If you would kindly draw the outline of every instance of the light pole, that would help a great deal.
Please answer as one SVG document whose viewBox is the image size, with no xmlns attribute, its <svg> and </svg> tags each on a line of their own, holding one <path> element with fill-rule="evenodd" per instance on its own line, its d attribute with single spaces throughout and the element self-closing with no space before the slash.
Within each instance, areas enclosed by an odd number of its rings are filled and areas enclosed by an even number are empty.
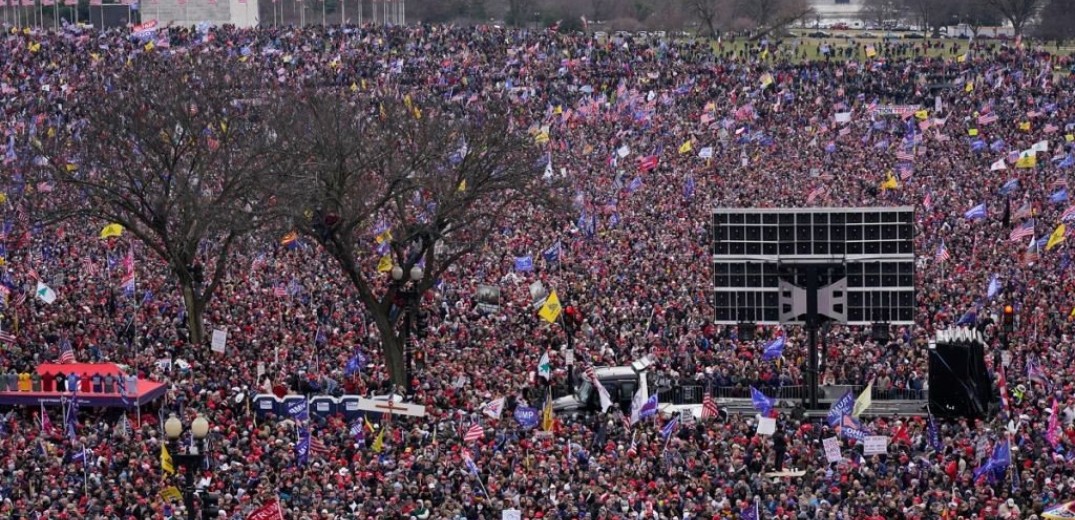
<svg viewBox="0 0 1075 520">
<path fill-rule="evenodd" d="M 402 267 L 397 265 L 392 267 L 391 274 L 393 281 L 398 285 L 398 293 L 403 302 L 404 321 L 401 333 L 405 357 L 406 383 L 408 393 L 412 392 L 413 348 L 412 329 L 416 324 L 420 294 L 417 287 L 418 283 L 422 280 L 424 273 L 422 268 L 416 265 L 412 267 L 406 273 Z"/>
<path fill-rule="evenodd" d="M 209 424 L 206 418 L 200 414 L 191 422 L 190 429 L 193 440 L 185 453 L 180 453 L 179 439 L 183 433 L 184 427 L 180 419 L 175 414 L 171 414 L 164 424 L 165 433 L 173 453 L 171 457 L 175 464 L 184 470 L 185 477 L 182 492 L 188 520 L 193 520 L 197 518 L 194 507 L 195 489 L 194 477 L 196 472 L 206 460 L 207 452 L 205 440 L 209 432 Z M 207 494 L 202 499 L 203 519 L 214 518 L 218 515 L 217 506 L 217 497 Z"/>
</svg>

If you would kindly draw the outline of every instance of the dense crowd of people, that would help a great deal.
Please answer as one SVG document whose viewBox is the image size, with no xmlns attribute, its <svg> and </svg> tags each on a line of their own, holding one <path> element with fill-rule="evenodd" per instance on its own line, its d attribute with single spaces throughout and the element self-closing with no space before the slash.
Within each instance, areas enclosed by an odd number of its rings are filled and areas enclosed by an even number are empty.
<svg viewBox="0 0 1075 520">
<path fill-rule="evenodd" d="M 816 44 L 790 39 L 733 52 L 699 41 L 617 40 L 598 43 L 587 35 L 481 27 L 350 27 L 162 29 L 151 34 L 69 28 L 57 32 L 8 28 L 0 38 L 0 116 L 5 202 L 16 199 L 15 135 L 33 124 L 43 133 L 63 119 L 80 89 L 107 81 L 136 54 L 153 52 L 237 61 L 282 85 L 316 84 L 476 103 L 509 99 L 518 131 L 548 126 L 539 144 L 577 190 L 575 225 L 519 216 L 447 276 L 421 303 L 433 313 L 429 335 L 418 342 L 413 401 L 427 406 L 425 418 L 376 418 L 356 431 L 340 419 L 315 420 L 308 461 L 297 460 L 298 427 L 292 418 L 254 416 L 248 398 L 258 392 L 383 395 L 387 379 L 376 330 L 331 259 L 315 247 L 284 247 L 275 236 L 245 242 L 206 316 L 207 328 L 228 329 L 227 355 L 188 342 L 183 298 L 162 263 L 125 237 L 101 240 L 97 222 L 32 223 L 6 203 L 2 279 L 6 296 L 0 369 L 24 373 L 69 351 L 79 362 L 110 361 L 169 387 L 165 398 L 142 412 L 82 408 L 72 436 L 60 409 L 12 408 L 0 426 L 0 514 L 7 518 L 168 518 L 185 515 L 182 502 L 161 492 L 183 479 L 162 470 L 163 418 L 175 412 L 187 423 L 199 413 L 210 422 L 210 462 L 197 476 L 198 488 L 221 496 L 222 517 L 239 519 L 276 500 L 286 518 L 500 518 L 503 510 L 519 510 L 523 518 L 794 518 L 825 519 L 1028 518 L 1075 497 L 1072 347 L 1073 285 L 1061 219 L 1075 216 L 1067 195 L 1075 127 L 1073 60 L 1032 45 L 818 44 L 814 61 L 801 50 Z M 806 352 L 804 331 L 789 326 L 782 360 L 764 361 L 761 346 L 781 332 L 764 326 L 748 341 L 734 327 L 714 325 L 707 229 L 712 207 L 896 206 L 915 206 L 918 301 L 916 326 L 892 330 L 892 341 L 878 342 L 864 329 L 836 326 L 827 329 L 823 382 L 892 389 L 926 389 L 929 336 L 957 322 L 980 324 L 992 339 L 1001 306 L 1016 308 L 1001 419 L 939 421 L 935 443 L 924 418 L 862 416 L 863 429 L 893 438 L 887 454 L 863 457 L 861 443 L 841 438 L 843 461 L 828 462 L 821 442 L 835 431 L 822 421 L 781 414 L 776 436 L 756 436 L 757 417 L 732 415 L 666 430 L 668 416 L 624 426 L 615 414 L 560 419 L 548 434 L 512 419 L 513 407 L 532 406 L 538 360 L 550 351 L 555 385 L 564 384 L 563 330 L 535 317 L 528 286 L 540 280 L 582 311 L 574 347 L 595 365 L 624 365 L 651 354 L 658 376 L 720 389 L 801 385 Z M 1012 461 L 1003 477 L 977 472 L 1007 441 Z M 501 288 L 500 310 L 485 313 L 475 298 L 481 284 Z M 132 295 L 120 288 L 126 252 L 131 250 L 138 283 Z M 507 397 L 508 409 L 496 420 L 481 412 L 484 403 Z M 35 296 L 37 280 L 57 291 L 54 303 Z M 516 270 L 515 256 L 534 256 L 534 270 Z M 347 368 L 356 347 L 368 361 L 358 371 Z M 773 478 L 764 475 L 780 466 L 805 472 Z M 1032 220 L 1029 235 L 1012 241 L 1012 231 Z M 481 439 L 463 441 L 473 424 L 485 428 Z M 541 258 L 554 243 L 562 247 L 558 259 Z M 967 212 L 984 203 L 984 216 Z"/>
</svg>

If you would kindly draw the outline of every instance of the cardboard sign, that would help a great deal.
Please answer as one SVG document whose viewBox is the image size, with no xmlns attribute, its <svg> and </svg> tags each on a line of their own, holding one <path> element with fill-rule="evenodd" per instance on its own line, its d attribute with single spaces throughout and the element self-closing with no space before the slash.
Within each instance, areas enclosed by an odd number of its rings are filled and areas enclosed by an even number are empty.
<svg viewBox="0 0 1075 520">
<path fill-rule="evenodd" d="M 776 430 L 776 419 L 769 417 L 763 417 L 759 419 L 757 430 L 757 435 L 765 435 L 770 436 L 774 434 Z"/>
<path fill-rule="evenodd" d="M 226 329 L 214 329 L 211 341 L 211 351 L 224 354 L 226 350 L 227 333 Z"/>
<path fill-rule="evenodd" d="M 889 440 L 889 436 L 865 436 L 863 441 L 864 455 L 874 455 L 887 454 Z"/>
<path fill-rule="evenodd" d="M 840 443 L 838 438 L 834 436 L 835 437 L 830 437 L 823 440 L 823 445 L 826 458 L 829 463 L 838 462 L 843 459 L 841 452 Z"/>
</svg>

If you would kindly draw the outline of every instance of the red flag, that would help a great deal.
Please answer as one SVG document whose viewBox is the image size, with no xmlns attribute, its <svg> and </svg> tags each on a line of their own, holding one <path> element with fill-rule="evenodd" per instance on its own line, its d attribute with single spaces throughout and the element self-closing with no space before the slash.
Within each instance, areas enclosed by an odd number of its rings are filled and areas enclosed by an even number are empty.
<svg viewBox="0 0 1075 520">
<path fill-rule="evenodd" d="M 246 520 L 284 520 L 284 517 L 278 501 L 274 500 L 273 502 L 266 504 L 249 514 L 246 518 Z"/>
</svg>

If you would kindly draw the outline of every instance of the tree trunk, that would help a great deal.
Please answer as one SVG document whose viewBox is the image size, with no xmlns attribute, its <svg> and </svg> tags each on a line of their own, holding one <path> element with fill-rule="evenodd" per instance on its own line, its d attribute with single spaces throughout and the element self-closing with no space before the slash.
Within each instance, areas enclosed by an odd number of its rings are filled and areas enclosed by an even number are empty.
<svg viewBox="0 0 1075 520">
<path fill-rule="evenodd" d="M 387 370 L 392 383 L 396 385 L 398 391 L 405 391 L 408 387 L 403 341 L 394 328 L 387 315 L 383 315 L 379 312 L 374 312 L 375 321 L 381 337 L 383 352 Z"/>
<path fill-rule="evenodd" d="M 185 282 L 181 282 L 183 296 L 187 313 L 186 317 L 189 335 L 189 343 L 196 347 L 201 345 L 205 337 L 204 330 L 204 317 L 205 303 L 198 298 L 192 285 Z"/>
</svg>

